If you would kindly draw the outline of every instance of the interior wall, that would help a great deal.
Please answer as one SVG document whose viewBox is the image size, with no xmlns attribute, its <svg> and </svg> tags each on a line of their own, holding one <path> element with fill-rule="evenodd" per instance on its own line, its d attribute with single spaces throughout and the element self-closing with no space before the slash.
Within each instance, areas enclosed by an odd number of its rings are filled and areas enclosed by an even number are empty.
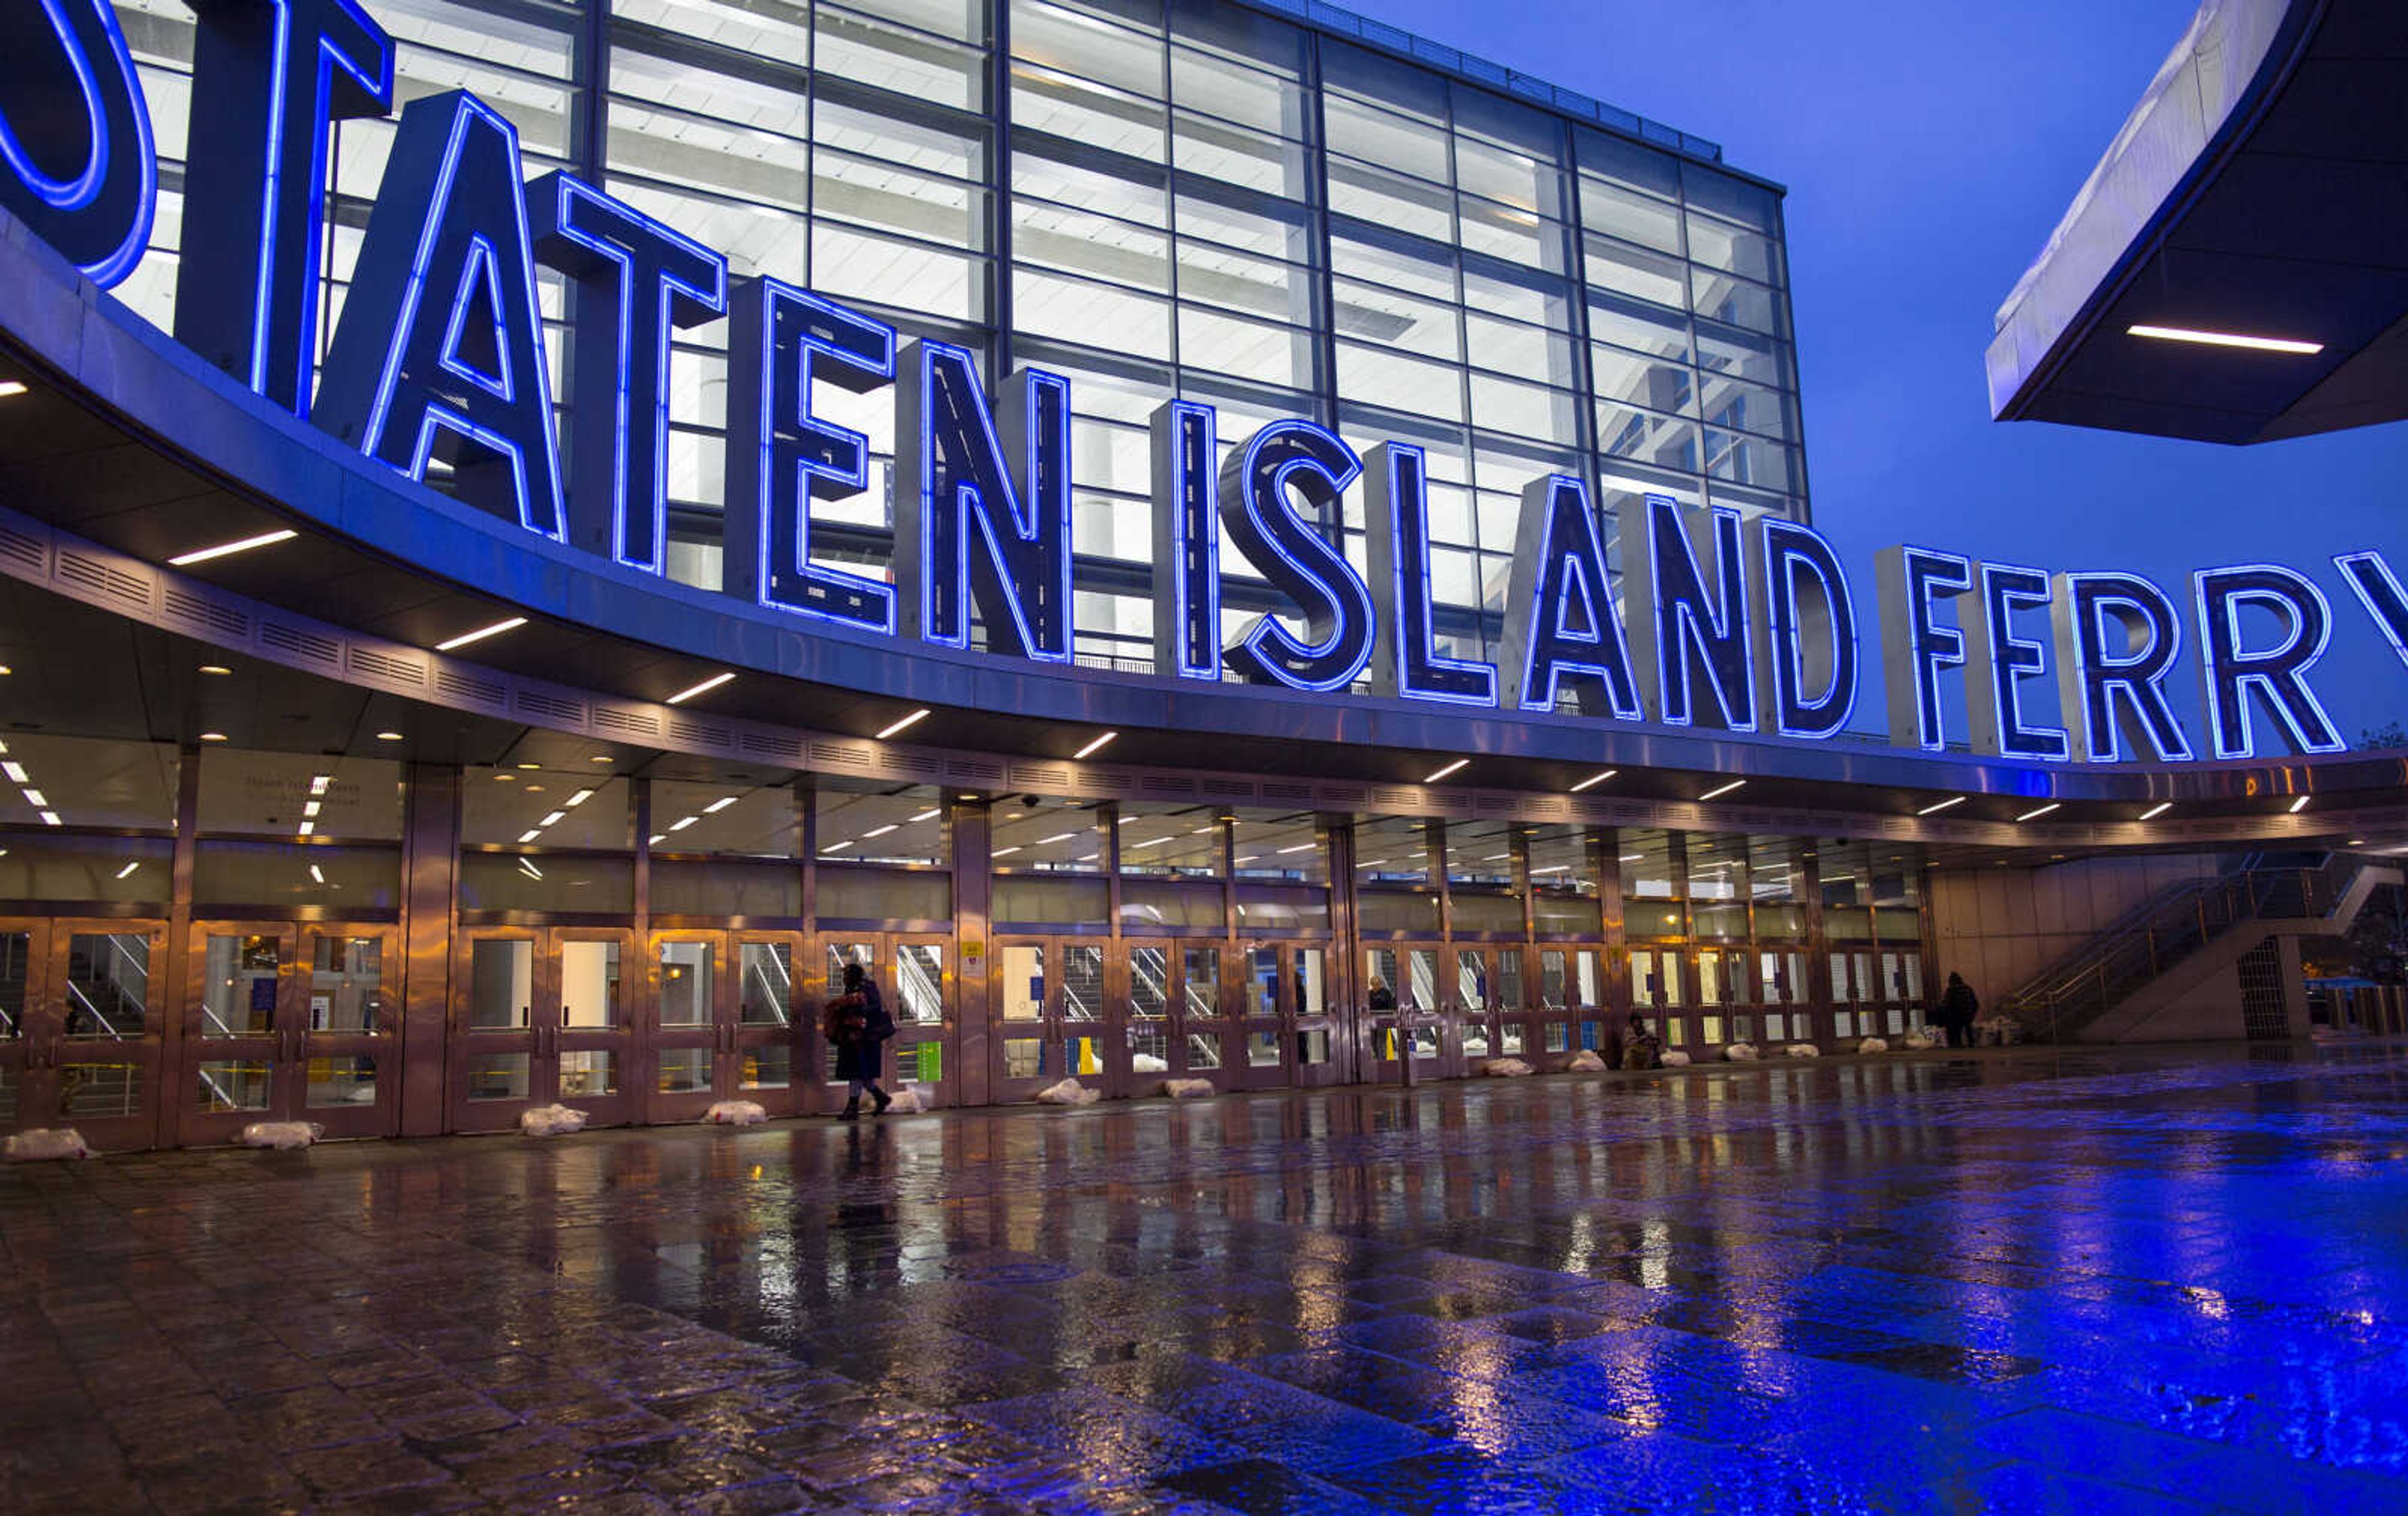
<svg viewBox="0 0 2408 1516">
<path fill-rule="evenodd" d="M 1933 871 L 1928 901 L 1938 958 L 1927 976 L 1935 996 L 1950 972 L 1962 974 L 1986 1005 L 1995 1005 L 2062 958 L 2091 941 L 2099 931 L 2157 893 L 2186 879 L 2212 876 L 2219 871 L 2213 855 L 2149 855 L 2077 860 L 2029 869 Z"/>
</svg>

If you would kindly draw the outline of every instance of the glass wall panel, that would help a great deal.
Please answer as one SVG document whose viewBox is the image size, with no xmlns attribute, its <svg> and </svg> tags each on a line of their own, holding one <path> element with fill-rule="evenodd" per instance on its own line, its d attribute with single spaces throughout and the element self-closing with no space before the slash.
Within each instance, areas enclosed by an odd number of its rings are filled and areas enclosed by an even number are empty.
<svg viewBox="0 0 2408 1516">
<path fill-rule="evenodd" d="M 634 910 L 634 862 L 630 858 L 546 854 L 538 858 L 514 854 L 480 852 L 462 855 L 459 899 L 463 910 L 589 914 L 625 916 Z"/>
<path fill-rule="evenodd" d="M 198 809 L 198 828 L 204 835 L 306 835 L 359 840 L 399 840 L 403 810 L 403 765 L 392 760 L 235 750 L 214 744 L 202 752 Z"/>
<path fill-rule="evenodd" d="M 1216 879 L 1226 871 L 1221 825 L 1215 807 L 1125 804 L 1120 808 L 1119 865 L 1123 875 L 1162 875 Z"/>
<path fill-rule="evenodd" d="M 1234 863 L 1239 878 L 1287 880 L 1312 883 L 1328 882 L 1327 847 L 1314 813 L 1240 810 L 1233 815 Z"/>
<path fill-rule="evenodd" d="M 0 827 L 85 827 L 173 831 L 176 822 L 178 756 L 174 745 L 10 732 L 0 744 Z"/>
<path fill-rule="evenodd" d="M 999 872 L 1103 873 L 1107 840 L 1100 808 L 1069 801 L 1040 801 L 1035 805 L 999 801 L 993 815 L 991 857 Z"/>
<path fill-rule="evenodd" d="M 940 788 L 931 786 L 875 786 L 857 781 L 821 779 L 813 798 L 818 855 L 822 860 L 943 865 L 952 861 L 951 832 Z"/>
<path fill-rule="evenodd" d="M 532 763 L 510 768 L 469 767 L 464 771 L 462 842 L 468 845 L 538 845 L 548 847 L 625 849 L 632 847 L 632 790 L 627 779 L 542 769 Z"/>
<path fill-rule="evenodd" d="M 796 792 L 785 786 L 754 787 L 745 783 L 717 785 L 657 779 L 652 784 L 652 846 L 656 854 L 708 854 L 796 859 L 802 852 L 802 829 Z"/>
</svg>

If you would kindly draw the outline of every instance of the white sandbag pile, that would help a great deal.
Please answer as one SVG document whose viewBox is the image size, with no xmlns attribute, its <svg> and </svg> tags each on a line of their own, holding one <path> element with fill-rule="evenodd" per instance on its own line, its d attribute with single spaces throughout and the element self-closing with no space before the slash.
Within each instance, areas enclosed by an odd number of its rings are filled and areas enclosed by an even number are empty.
<svg viewBox="0 0 2408 1516">
<path fill-rule="evenodd" d="M 934 1108 L 934 1093 L 922 1087 L 908 1086 L 894 1092 L 887 1109 L 887 1114 L 922 1114 Z"/>
<path fill-rule="evenodd" d="M 1526 1076 L 1535 1073 L 1533 1066 L 1523 1060 L 1507 1057 L 1488 1060 L 1484 1067 L 1484 1074 L 1490 1076 L 1506 1077 Z"/>
<path fill-rule="evenodd" d="M 1607 1066 L 1596 1051 L 1584 1049 L 1572 1057 L 1566 1065 L 1567 1072 L 1603 1072 Z"/>
<path fill-rule="evenodd" d="M 252 1148 L 288 1150 L 308 1147 L 322 1136 L 323 1129 L 320 1123 L 294 1121 L 251 1122 L 243 1128 L 238 1138 L 240 1145 Z"/>
<path fill-rule="evenodd" d="M 1784 1050 L 1785 1056 L 1794 1059 L 1813 1059 L 1820 1056 L 1820 1048 L 1815 1045 L 1804 1043 L 1796 1043 L 1787 1046 Z"/>
<path fill-rule="evenodd" d="M 95 1155 L 75 1129 L 34 1129 L 7 1137 L 4 1156 L 7 1162 L 36 1162 L 90 1158 Z"/>
<path fill-rule="evenodd" d="M 1174 1099 L 1190 1099 L 1209 1096 L 1216 1092 L 1211 1081 L 1198 1078 L 1173 1078 L 1164 1082 L 1161 1088 L 1162 1094 Z"/>
<path fill-rule="evenodd" d="M 710 1106 L 702 1120 L 707 1124 L 742 1126 L 761 1124 L 767 1121 L 767 1114 L 764 1106 L 756 1102 L 736 1100 L 717 1102 Z"/>
<path fill-rule="evenodd" d="M 1885 1039 L 1876 1036 L 1869 1036 L 1862 1039 L 1856 1049 L 1859 1054 L 1876 1054 L 1885 1053 L 1889 1050 L 1889 1045 Z"/>
<path fill-rule="evenodd" d="M 1726 1061 L 1733 1062 L 1757 1061 L 1761 1055 L 1756 1045 L 1741 1042 L 1728 1045 L 1723 1049 L 1722 1056 Z"/>
<path fill-rule="evenodd" d="M 556 1104 L 524 1111 L 519 1119 L 523 1133 L 533 1136 L 546 1136 L 577 1133 L 587 1123 L 587 1113 Z"/>
<path fill-rule="evenodd" d="M 1691 1056 L 1686 1052 L 1678 1050 L 1669 1050 L 1660 1054 L 1659 1064 L 1664 1067 L 1685 1067 L 1690 1065 L 1692 1061 Z"/>
<path fill-rule="evenodd" d="M 1035 1097 L 1038 1102 L 1055 1105 L 1082 1106 L 1091 1105 L 1100 1099 L 1100 1091 L 1086 1089 L 1074 1078 L 1067 1078 L 1062 1081 L 1040 1091 Z"/>
<path fill-rule="evenodd" d="M 1938 1040 L 1922 1031 L 1918 1030 L 1910 1032 L 1901 1039 L 1901 1046 L 1904 1049 L 1916 1051 L 1927 1050 L 1938 1045 Z"/>
<path fill-rule="evenodd" d="M 1168 1073 L 1169 1065 L 1166 1060 L 1154 1055 L 1140 1052 L 1132 1053 L 1131 1066 L 1135 1073 Z"/>
</svg>

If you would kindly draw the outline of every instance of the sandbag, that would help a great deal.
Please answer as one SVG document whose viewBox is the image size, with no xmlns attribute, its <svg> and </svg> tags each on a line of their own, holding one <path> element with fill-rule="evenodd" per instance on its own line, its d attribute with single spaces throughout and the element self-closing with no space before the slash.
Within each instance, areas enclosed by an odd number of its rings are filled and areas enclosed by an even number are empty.
<svg viewBox="0 0 2408 1516">
<path fill-rule="evenodd" d="M 1521 1060 L 1512 1058 L 1497 1058 L 1487 1061 L 1484 1067 L 1484 1074 L 1491 1076 L 1505 1077 L 1514 1077 L 1531 1076 L 1535 1071 L 1532 1065 Z"/>
<path fill-rule="evenodd" d="M 286 1150 L 308 1147 L 322 1136 L 323 1129 L 320 1123 L 294 1121 L 251 1122 L 242 1129 L 238 1140 L 245 1147 Z"/>
<path fill-rule="evenodd" d="M 75 1129 L 33 1129 L 7 1137 L 4 1156 L 7 1162 L 36 1162 L 90 1158 L 95 1155 Z"/>
<path fill-rule="evenodd" d="M 1876 1036 L 1867 1036 L 1860 1041 L 1856 1050 L 1861 1054 L 1881 1054 L 1889 1050 L 1889 1046 L 1885 1039 Z"/>
<path fill-rule="evenodd" d="M 1929 1049 L 1939 1045 L 1938 1039 L 1919 1030 L 1910 1032 L 1903 1036 L 1900 1046 L 1905 1049 L 1917 1051 Z"/>
<path fill-rule="evenodd" d="M 713 1103 L 702 1119 L 707 1124 L 746 1126 L 764 1123 L 768 1119 L 764 1105 L 750 1101 L 733 1100 Z"/>
<path fill-rule="evenodd" d="M 1690 1065 L 1692 1061 L 1691 1055 L 1684 1051 L 1670 1050 L 1660 1054 L 1660 1065 L 1666 1067 L 1685 1067 Z"/>
<path fill-rule="evenodd" d="M 1169 1065 L 1167 1061 L 1155 1055 L 1139 1052 L 1132 1054 L 1131 1064 L 1134 1073 L 1168 1073 Z"/>
<path fill-rule="evenodd" d="M 1741 1042 L 1727 1045 L 1722 1049 L 1722 1056 L 1725 1061 L 1736 1062 L 1756 1061 L 1760 1056 L 1759 1049 L 1752 1044 Z"/>
<path fill-rule="evenodd" d="M 1567 1072 L 1601 1072 L 1607 1067 L 1601 1057 L 1595 1051 L 1584 1049 L 1572 1057 L 1566 1064 Z"/>
<path fill-rule="evenodd" d="M 521 1114 L 520 1124 L 523 1133 L 533 1136 L 545 1136 L 576 1133 L 586 1124 L 588 1117 L 586 1112 L 556 1104 L 528 1110 Z"/>
<path fill-rule="evenodd" d="M 1815 1045 L 1804 1043 L 1796 1043 L 1787 1046 L 1784 1050 L 1785 1056 L 1795 1059 L 1812 1059 L 1820 1057 L 1820 1048 Z"/>
<path fill-rule="evenodd" d="M 895 1091 L 886 1109 L 889 1114 L 922 1114 L 934 1108 L 934 1093 L 922 1087 L 907 1086 Z"/>
<path fill-rule="evenodd" d="M 1100 1091 L 1086 1089 L 1074 1078 L 1067 1078 L 1038 1092 L 1035 1098 L 1039 1103 L 1061 1105 L 1082 1106 L 1094 1104 L 1100 1099 Z"/>
<path fill-rule="evenodd" d="M 1215 1094 L 1215 1088 L 1211 1081 L 1198 1078 L 1173 1078 L 1164 1082 L 1161 1088 L 1162 1094 L 1174 1099 L 1200 1098 Z"/>
</svg>

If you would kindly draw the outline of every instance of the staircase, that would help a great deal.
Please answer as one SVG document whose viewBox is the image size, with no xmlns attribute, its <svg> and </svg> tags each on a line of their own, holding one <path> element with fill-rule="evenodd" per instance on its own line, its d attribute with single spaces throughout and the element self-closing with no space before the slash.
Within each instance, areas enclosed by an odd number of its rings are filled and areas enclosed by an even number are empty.
<svg viewBox="0 0 2408 1516">
<path fill-rule="evenodd" d="M 2154 896 L 2006 997 L 2003 1007 L 2022 1020 L 2028 1036 L 2053 1042 L 2077 1041 L 2141 992 L 2219 946 L 2246 947 L 2233 934 L 2256 927 L 2247 936 L 2258 941 L 2273 931 L 2346 930 L 2372 884 L 2400 882 L 2399 871 L 2377 867 L 2356 856 L 2342 853 L 2312 867 L 2246 867 L 2212 878 L 2186 881 Z"/>
</svg>

